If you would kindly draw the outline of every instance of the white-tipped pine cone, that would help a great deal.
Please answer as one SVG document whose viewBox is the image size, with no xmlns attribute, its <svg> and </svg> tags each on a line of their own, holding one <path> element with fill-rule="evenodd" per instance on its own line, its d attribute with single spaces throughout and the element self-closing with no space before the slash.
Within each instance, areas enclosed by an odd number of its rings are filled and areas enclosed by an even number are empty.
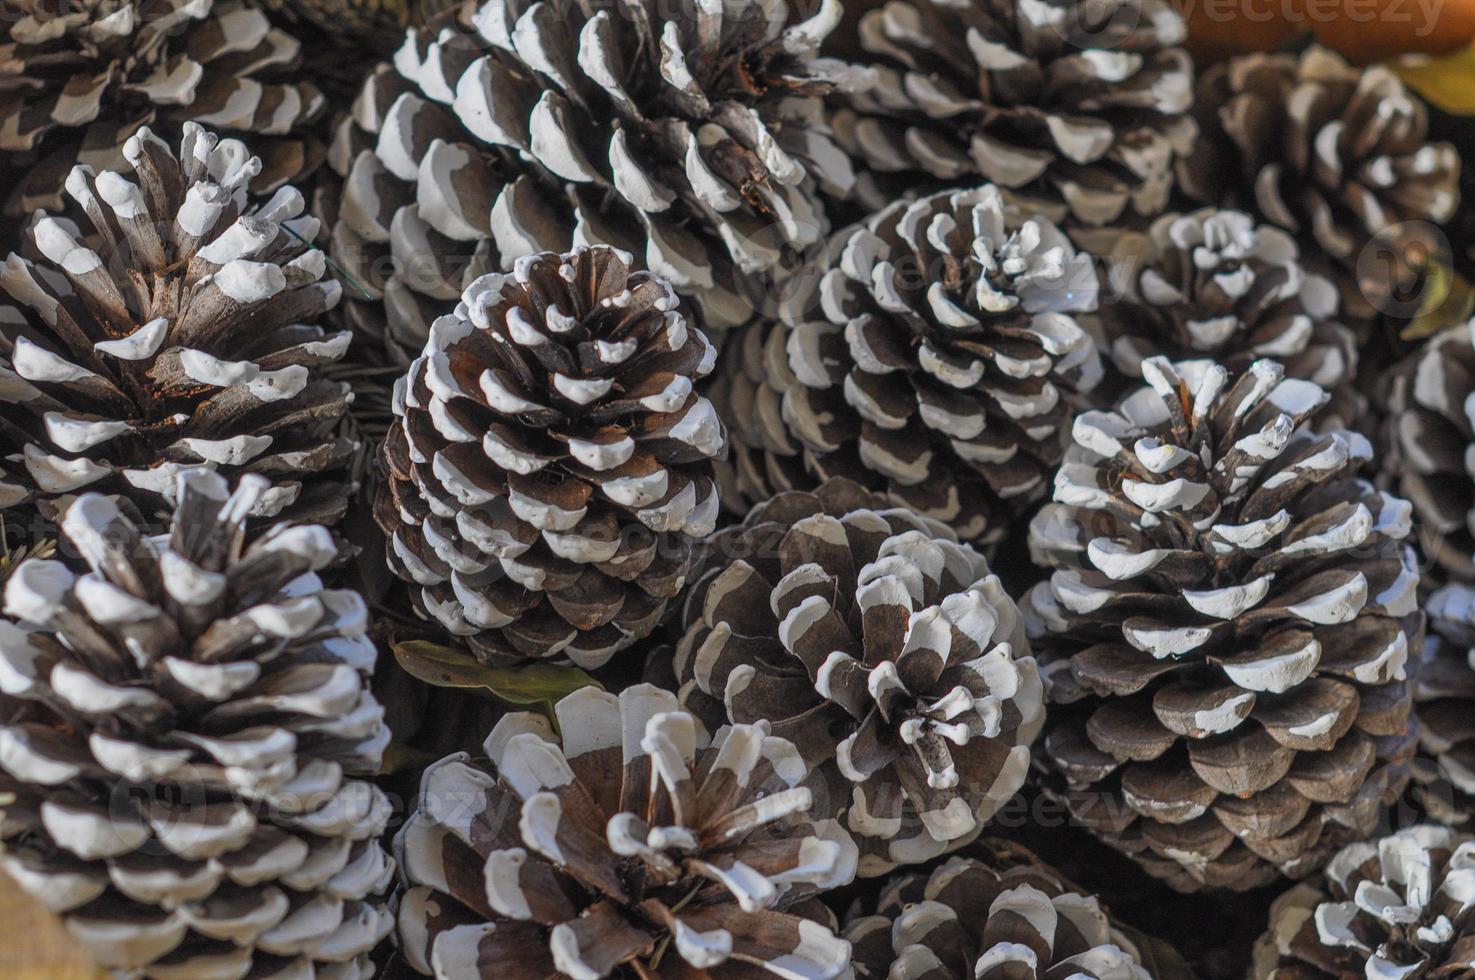
<svg viewBox="0 0 1475 980">
<path fill-rule="evenodd" d="M 950 0 L 892 0 L 866 11 L 858 21 L 859 42 L 876 73 L 875 84 L 837 98 L 832 122 L 836 138 L 866 171 L 861 197 L 874 207 L 918 186 L 943 187 L 989 182 L 1015 190 L 1061 223 L 1100 225 L 1154 216 L 1165 208 L 1173 185 L 1173 162 L 1191 150 L 1196 129 L 1188 113 L 1193 101 L 1193 65 L 1182 45 L 1187 33 L 1183 19 L 1167 0 L 1047 0 L 1040 2 L 955 3 Z"/>
<path fill-rule="evenodd" d="M 1475 838 L 1439 826 L 1419 825 L 1370 842 L 1351 843 L 1328 863 L 1324 880 L 1297 886 L 1272 903 L 1269 928 L 1256 945 L 1251 976 L 1260 980 L 1453 980 L 1471 975 L 1475 961 Z"/>
<path fill-rule="evenodd" d="M 1340 296 L 1331 280 L 1303 269 L 1294 238 L 1277 226 L 1258 224 L 1245 212 L 1204 208 L 1193 212 L 1164 214 L 1141 233 L 1121 233 L 1106 259 L 1112 300 L 1102 302 L 1099 315 L 1109 355 L 1119 370 L 1130 378 L 1140 378 L 1142 360 L 1158 355 L 1174 360 L 1211 357 L 1233 371 L 1243 371 L 1256 359 L 1271 358 L 1281 363 L 1290 377 L 1312 381 L 1333 394 L 1349 388 L 1357 369 L 1357 341 L 1351 330 L 1336 320 Z"/>
<path fill-rule="evenodd" d="M 1388 451 L 1381 459 L 1384 474 L 1394 480 L 1399 493 L 1412 502 L 1423 552 L 1436 564 L 1442 576 L 1475 585 L 1475 422 L 1469 410 L 1475 390 L 1475 324 L 1474 320 L 1432 337 L 1405 361 L 1391 369 L 1382 381 Z"/>
<path fill-rule="evenodd" d="M 1096 309 L 1098 284 L 1092 261 L 1048 220 L 1031 216 L 992 185 L 975 190 L 943 193 L 886 207 L 861 227 L 836 236 L 812 297 L 798 298 L 787 308 L 789 368 L 794 379 L 784 392 L 783 415 L 794 437 L 804 445 L 807 467 L 821 478 L 841 475 L 883 492 L 894 502 L 945 522 L 967 541 L 992 542 L 1011 520 L 1046 494 L 1048 474 L 1060 459 L 1076 396 L 1094 387 L 1103 374 L 1095 343 L 1071 315 Z"/>
<path fill-rule="evenodd" d="M 1415 794 L 1430 817 L 1456 827 L 1475 830 L 1475 587 L 1456 583 L 1437 590 L 1425 603 L 1429 629 L 1419 660 L 1412 669 L 1414 710 L 1419 722 L 1420 753 L 1413 772 L 1419 783 Z"/>
<path fill-rule="evenodd" d="M 228 474 L 259 473 L 274 484 L 256 500 L 258 515 L 335 522 L 346 508 L 353 441 L 337 434 L 351 396 L 347 385 L 326 379 L 320 369 L 344 356 L 351 335 L 317 326 L 342 293 L 338 282 L 324 279 L 325 256 L 304 243 L 317 233 L 317 220 L 303 216 L 303 195 L 288 186 L 258 208 L 248 204 L 248 184 L 263 166 L 238 140 L 223 140 L 187 122 L 178 155 L 145 127 L 124 148 L 134 176 L 76 166 L 65 185 L 88 224 L 84 231 L 64 217 L 41 217 L 29 232 L 41 258 L 34 263 L 13 253 L 0 269 L 0 412 L 0 507 L 32 499 L 47 513 L 63 507 L 77 492 L 94 491 L 127 498 L 147 520 L 169 512 L 179 471 L 204 464 Z"/>
<path fill-rule="evenodd" d="M 1297 236 L 1307 256 L 1328 255 L 1348 278 L 1343 289 L 1363 295 L 1344 297 L 1345 308 L 1361 298 L 1379 308 L 1402 289 L 1412 291 L 1437 239 L 1431 226 L 1446 223 L 1458 206 L 1460 159 L 1453 145 L 1429 141 L 1426 107 L 1389 66 L 1352 67 L 1335 52 L 1314 44 L 1299 55 L 1252 53 L 1208 69 L 1198 83 L 1195 108 L 1202 132 L 1192 155 L 1179 163 L 1182 188 L 1195 199 L 1249 211 Z M 1375 237 L 1378 241 L 1376 255 L 1362 254 Z"/>
<path fill-rule="evenodd" d="M 342 47 L 356 55 L 390 51 L 402 42 L 405 30 L 410 24 L 423 24 L 427 16 L 435 16 L 452 4 L 439 0 L 261 0 L 263 6 L 294 27 L 303 22 L 332 36 L 333 41 L 349 42 Z"/>
<path fill-rule="evenodd" d="M 413 584 L 416 607 L 461 637 L 485 660 L 563 657 L 585 667 L 599 667 L 618 651 L 650 633 L 685 582 L 694 546 L 715 527 L 719 505 L 712 460 L 725 453 L 725 432 L 710 402 L 693 385 L 712 370 L 716 350 L 683 316 L 671 286 L 649 272 L 631 272 L 627 255 L 602 246 L 520 258 L 511 274 L 490 274 L 473 283 L 453 313 L 437 319 L 424 353 L 395 387 L 395 420 L 381 454 L 387 470 L 376 504 L 376 518 L 389 539 L 388 559 L 398 574 Z"/>
<path fill-rule="evenodd" d="M 1131 939 L 1121 933 L 1094 896 L 1080 895 L 1051 869 L 1036 861 L 1013 864 L 955 856 L 929 873 L 899 873 L 887 882 L 872 914 L 851 913 L 843 932 L 853 945 L 857 980 L 924 977 L 930 980 L 1030 980 L 1068 977 L 1072 980 L 1153 980 Z"/>
<path fill-rule="evenodd" d="M 247 138 L 266 163 L 253 178 L 254 190 L 263 191 L 304 176 L 322 161 L 324 150 L 309 128 L 327 105 L 322 93 L 299 75 L 300 42 L 272 25 L 262 11 L 235 0 L 59 0 L 6 0 L 0 50 L 0 150 L 9 158 L 0 171 L 19 181 L 4 191 L 12 214 L 61 207 L 60 182 L 77 161 L 99 170 L 121 168 L 125 143 L 146 125 L 176 138 L 184 121 Z"/>
<path fill-rule="evenodd" d="M 321 526 L 278 527 L 246 544 L 243 524 L 267 484 L 248 474 L 233 494 L 219 475 L 197 470 L 179 475 L 178 508 L 168 533 L 146 538 L 107 497 L 90 493 L 74 501 L 62 519 L 62 530 L 90 569 L 78 575 L 56 560 L 28 560 L 13 573 L 5 589 L 5 620 L 0 628 L 0 867 L 61 917 L 70 935 L 117 975 L 179 980 L 214 977 L 364 978 L 373 975 L 369 954 L 394 927 L 384 896 L 394 864 L 379 843 L 391 806 L 372 781 L 390 734 L 366 681 L 376 657 L 363 600 L 356 593 L 325 589 L 315 573 L 336 555 L 331 534 Z"/>
<path fill-rule="evenodd" d="M 828 231 L 818 190 L 843 193 L 854 179 L 849 159 L 829 138 L 820 99 L 837 85 L 858 84 L 864 73 L 816 53 L 840 16 L 838 0 L 823 0 L 807 21 L 788 3 L 639 0 L 604 10 L 567 0 L 487 0 L 434 27 L 412 30 L 396 57 L 369 77 L 329 156 L 346 181 L 334 255 L 359 273 L 377 299 L 347 306 L 358 327 L 414 354 L 424 342 L 432 318 L 480 273 L 509 268 L 520 255 L 602 242 L 626 250 L 701 306 L 704 324 L 713 329 L 749 320 L 768 277 Z"/>
<path fill-rule="evenodd" d="M 710 724 L 769 722 L 775 734 L 793 741 L 807 765 L 819 769 L 830 788 L 832 812 L 842 815 L 861 850 L 860 874 L 879 875 L 900 864 L 919 863 L 970 843 L 1025 780 L 1032 742 L 1043 723 L 1043 688 L 1026 644 L 1018 609 L 980 555 L 937 522 L 885 504 L 850 481 L 830 480 L 813 492 L 786 492 L 755 508 L 743 525 L 717 536 L 709 545 L 710 568 L 687 598 L 688 629 L 675 655 L 675 671 L 685 703 Z"/>
<path fill-rule="evenodd" d="M 783 394 L 794 382 L 785 345 L 789 333 L 781 321 L 761 319 L 732 331 L 725 339 L 715 372 L 706 392 L 729 429 L 730 458 L 717 464 L 723 505 L 729 512 L 743 517 L 751 507 L 783 491 L 814 488 L 818 481 L 805 469 L 801 444 L 789 431 L 783 417 Z"/>
<path fill-rule="evenodd" d="M 1056 478 L 1055 499 L 1031 522 L 1030 541 L 1036 563 L 1056 571 L 1032 591 L 1024 608 L 1032 645 L 1050 682 L 1052 706 L 1044 756 L 1059 782 L 1052 785 L 1079 821 L 1177 888 L 1258 886 L 1277 875 L 1309 875 L 1337 846 L 1371 833 L 1380 809 L 1406 785 L 1414 740 L 1406 725 L 1411 701 L 1404 666 L 1422 637 L 1408 504 L 1356 477 L 1373 453 L 1365 437 L 1345 430 L 1317 434 L 1304 424 L 1328 397 L 1316 384 L 1287 377 L 1275 362 L 1259 360 L 1238 376 L 1214 362 L 1151 359 L 1141 365 L 1146 383 L 1112 412 L 1086 412 L 1074 421 L 1075 444 Z"/>
<path fill-rule="evenodd" d="M 637 976 L 659 980 L 738 980 L 760 976 L 825 980 L 849 975 L 850 947 L 815 894 L 848 883 L 855 871 L 855 848 L 836 823 L 806 817 L 815 799 L 795 747 L 760 724 L 725 727 L 711 737 L 669 692 L 642 683 L 615 695 L 587 687 L 560 700 L 554 709 L 559 735 L 541 713 L 505 715 L 485 741 L 486 759 L 450 755 L 424 771 L 418 807 L 395 840 L 407 889 L 400 902 L 399 931 L 404 957 L 414 969 L 442 980 L 469 980 L 496 975 L 512 962 L 526 975 L 590 978 Z"/>
</svg>

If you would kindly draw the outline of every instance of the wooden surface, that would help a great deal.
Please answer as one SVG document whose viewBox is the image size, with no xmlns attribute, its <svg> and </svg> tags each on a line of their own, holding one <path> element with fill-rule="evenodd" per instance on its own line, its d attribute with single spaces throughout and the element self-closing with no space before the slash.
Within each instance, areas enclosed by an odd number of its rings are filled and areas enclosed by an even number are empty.
<svg viewBox="0 0 1475 980">
<path fill-rule="evenodd" d="M 10 878 L 0 872 L 0 929 L 4 930 L 0 944 L 0 980 L 97 980 L 104 976 L 89 960 L 85 954 L 50 912 L 23 892 Z"/>
</svg>

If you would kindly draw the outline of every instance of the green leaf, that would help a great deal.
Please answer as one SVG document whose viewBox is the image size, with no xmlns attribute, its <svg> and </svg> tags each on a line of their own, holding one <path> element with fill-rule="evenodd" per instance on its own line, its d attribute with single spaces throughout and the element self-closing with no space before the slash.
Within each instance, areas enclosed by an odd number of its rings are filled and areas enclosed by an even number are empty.
<svg viewBox="0 0 1475 980">
<path fill-rule="evenodd" d="M 392 643 L 392 650 L 401 667 L 415 678 L 433 686 L 456 688 L 473 688 L 484 687 L 485 675 L 490 668 L 479 664 L 467 650 L 427 641 L 416 640 Z"/>
<path fill-rule="evenodd" d="M 580 689 L 591 686 L 603 688 L 592 676 L 579 668 L 541 664 L 530 664 L 513 668 L 488 669 L 489 679 L 484 685 L 496 697 L 512 705 L 551 705 Z"/>
<path fill-rule="evenodd" d="M 1391 66 L 1404 82 L 1433 105 L 1449 114 L 1463 116 L 1475 115 L 1475 45 L 1451 54 L 1431 57 L 1411 56 L 1394 61 Z"/>
<path fill-rule="evenodd" d="M 535 663 L 512 667 L 494 667 L 479 663 L 467 650 L 430 641 L 417 640 L 394 643 L 392 647 L 396 659 L 407 672 L 421 681 L 435 686 L 468 689 L 482 689 L 508 705 L 537 707 L 551 710 L 551 706 L 567 695 L 588 686 L 603 688 L 591 675 L 576 667 Z"/>
<path fill-rule="evenodd" d="M 385 750 L 379 771 L 379 775 L 389 775 L 404 771 L 423 770 L 439 758 L 438 754 L 397 741 L 391 741 Z"/>
</svg>

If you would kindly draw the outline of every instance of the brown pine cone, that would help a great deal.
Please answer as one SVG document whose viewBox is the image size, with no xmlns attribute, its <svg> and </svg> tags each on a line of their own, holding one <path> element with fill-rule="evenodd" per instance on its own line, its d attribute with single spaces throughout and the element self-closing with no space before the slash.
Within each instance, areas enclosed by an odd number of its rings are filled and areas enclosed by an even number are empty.
<svg viewBox="0 0 1475 980">
<path fill-rule="evenodd" d="M 1259 225 L 1244 212 L 1205 208 L 1186 214 L 1166 213 L 1142 233 L 1121 232 L 1105 259 L 1112 300 L 1102 302 L 1099 318 L 1109 354 L 1119 371 L 1134 380 L 1140 378 L 1143 359 L 1162 355 L 1172 360 L 1211 357 L 1236 372 L 1245 370 L 1255 359 L 1272 358 L 1282 363 L 1288 376 L 1312 381 L 1333 394 L 1346 392 L 1357 370 L 1357 341 L 1351 330 L 1337 320 L 1339 295 L 1332 281 L 1303 269 L 1293 237 L 1273 225 Z"/>
<path fill-rule="evenodd" d="M 1046 494 L 1048 476 L 1060 459 L 1074 402 L 1101 379 L 1102 369 L 1095 343 L 1070 315 L 1096 309 L 1097 281 L 1092 261 L 1047 220 L 1028 215 L 992 185 L 975 190 L 945 193 L 892 205 L 832 243 L 812 301 L 796 299 L 787 306 L 789 368 L 795 380 L 784 392 L 783 414 L 791 432 L 804 447 L 806 467 L 820 478 L 843 476 L 885 493 L 893 502 L 950 524 L 964 540 L 989 544 L 1001 535 L 1009 522 Z"/>
<path fill-rule="evenodd" d="M 58 561 L 28 560 L 8 578 L 0 636 L 0 867 L 61 917 L 70 935 L 116 976 L 174 980 L 227 977 L 365 980 L 375 974 L 370 954 L 394 927 L 385 893 L 393 877 L 393 863 L 379 841 L 393 810 L 374 782 L 390 734 L 367 680 L 377 660 L 363 599 L 354 592 L 325 589 L 316 573 L 336 558 L 332 535 L 322 526 L 277 527 L 248 542 L 242 527 L 267 481 L 248 473 L 231 494 L 221 476 L 198 469 L 179 475 L 178 506 L 168 533 L 147 538 L 104 496 L 87 493 L 62 518 L 62 531 L 87 567 L 79 575 Z"/>
<path fill-rule="evenodd" d="M 830 480 L 813 492 L 785 492 L 754 509 L 742 526 L 722 533 L 709 546 L 710 568 L 687 597 L 688 628 L 673 663 L 684 702 L 710 725 L 768 723 L 776 735 L 793 741 L 809 767 L 818 767 L 831 789 L 831 800 L 861 847 L 861 875 L 879 875 L 902 863 L 918 863 L 968 844 L 1023 783 L 1029 763 L 1029 747 L 1043 722 L 1043 689 L 1027 649 L 1017 608 L 983 558 L 940 524 L 900 508 L 884 509 L 878 499 L 847 480 Z"/>
<path fill-rule="evenodd" d="M 1430 226 L 1448 222 L 1458 204 L 1460 160 L 1454 146 L 1429 142 L 1426 106 L 1386 65 L 1355 69 L 1333 52 L 1315 44 L 1301 54 L 1250 54 L 1211 68 L 1199 80 L 1195 108 L 1202 131 L 1193 155 L 1180 163 L 1179 174 L 1184 191 L 1200 201 L 1248 210 L 1296 235 L 1308 256 L 1324 253 L 1338 263 L 1348 291 L 1358 291 L 1374 309 L 1383 309 L 1402 292 L 1414 291 L 1438 239 Z M 1376 251 L 1364 252 L 1376 238 Z"/>
<path fill-rule="evenodd" d="M 402 952 L 412 969 L 445 980 L 465 980 L 502 975 L 581 978 L 638 977 L 650 980 L 744 980 L 764 976 L 826 980 L 849 975 L 850 946 L 835 933 L 833 918 L 814 895 L 847 883 L 855 873 L 855 848 L 835 822 L 807 818 L 814 796 L 794 746 L 758 725 L 736 725 L 710 737 L 672 694 L 650 685 L 636 685 L 617 695 L 587 687 L 556 703 L 557 735 L 544 714 L 507 714 L 485 740 L 485 760 L 452 754 L 429 767 L 423 775 L 418 806 L 395 840 L 407 885 L 398 917 Z"/>
<path fill-rule="evenodd" d="M 49 517 L 84 489 L 127 498 L 149 522 L 169 512 L 179 470 L 204 464 L 230 474 L 249 472 L 268 477 L 275 486 L 257 500 L 258 516 L 334 523 L 346 509 L 355 442 L 338 434 L 352 394 L 348 385 L 326 379 L 323 368 L 344 357 L 350 333 L 328 333 L 320 325 L 343 291 L 326 273 L 324 254 L 304 243 L 317 235 L 317 219 L 302 216 L 305 201 L 293 187 L 282 188 L 260 207 L 249 204 L 248 185 L 264 166 L 238 140 L 223 140 L 187 122 L 178 154 L 145 127 L 123 148 L 134 177 L 77 166 L 65 183 L 87 223 L 85 235 L 66 218 L 41 217 L 28 232 L 40 258 L 34 263 L 13 254 L 0 269 L 0 353 L 3 454 L 0 507 L 32 499 Z"/>
<path fill-rule="evenodd" d="M 1371 833 L 1382 806 L 1403 791 L 1413 747 L 1405 664 L 1423 637 L 1408 502 L 1377 491 L 1355 474 L 1373 458 L 1370 443 L 1355 432 L 1314 433 L 1305 424 L 1328 396 L 1312 382 L 1286 378 L 1280 365 L 1262 359 L 1237 376 L 1212 361 L 1169 362 L 1153 357 L 1141 365 L 1146 383 L 1111 412 L 1088 412 L 1075 419 L 1075 444 L 1056 478 L 1055 499 L 1030 524 L 1031 547 L 1036 563 L 1056 570 L 1029 595 L 1024 608 L 1032 645 L 1049 680 L 1052 708 L 1043 757 L 1057 780 L 1050 787 L 1093 832 L 1178 888 L 1259 886 L 1281 873 L 1298 878 L 1314 871 L 1338 845 Z"/>
<path fill-rule="evenodd" d="M 286 21 L 295 25 L 305 22 L 328 34 L 333 40 L 345 42 L 343 48 L 370 55 L 375 60 L 392 51 L 402 42 L 405 30 L 412 24 L 424 24 L 426 16 L 455 5 L 449 0 L 260 0 L 261 5 Z"/>
<path fill-rule="evenodd" d="M 5 169 L 18 183 L 7 190 L 9 214 L 26 214 L 37 208 L 57 209 L 61 206 L 60 183 L 75 162 L 100 170 L 121 168 L 125 143 L 142 127 L 150 126 L 173 141 L 185 120 L 247 139 L 265 163 L 253 180 L 253 191 L 264 192 L 305 176 L 322 161 L 324 149 L 310 129 L 327 104 L 318 88 L 300 78 L 300 42 L 272 26 L 263 12 L 237 0 L 58 0 L 2 0 L 0 7 L 4 33 L 0 48 L 0 153 L 22 155 L 8 160 Z"/>
<path fill-rule="evenodd" d="M 1468 830 L 1475 829 L 1475 590 L 1464 584 L 1452 584 L 1435 591 L 1424 606 L 1429 619 L 1429 633 L 1412 670 L 1414 709 L 1419 721 L 1420 754 L 1413 772 L 1419 784 L 1415 794 L 1428 814 L 1439 822 Z"/>
<path fill-rule="evenodd" d="M 839 0 L 823 0 L 808 18 L 789 3 L 634 0 L 609 9 L 568 0 L 485 0 L 410 34 L 392 62 L 370 76 L 333 146 L 329 161 L 346 180 L 333 254 L 374 292 L 374 301 L 348 304 L 356 327 L 413 356 L 423 344 L 433 318 L 482 272 L 509 268 L 520 255 L 602 242 L 625 250 L 700 307 L 704 326 L 714 330 L 748 321 L 767 294 L 767 282 L 829 230 L 818 190 L 843 194 L 855 179 L 849 160 L 829 138 L 819 99 L 838 85 L 859 84 L 865 73 L 817 53 L 840 16 Z"/>
<path fill-rule="evenodd" d="M 761 319 L 728 333 L 707 393 L 729 429 L 730 458 L 717 464 L 724 508 L 740 517 L 755 505 L 785 490 L 812 489 L 819 482 L 804 469 L 801 444 L 790 434 L 783 418 L 783 393 L 794 381 L 785 347 L 788 332 L 781 321 Z"/>
<path fill-rule="evenodd" d="M 1268 930 L 1256 945 L 1251 977 L 1267 980 L 1447 980 L 1469 977 L 1475 951 L 1475 838 L 1432 825 L 1412 827 L 1373 841 L 1350 844 L 1327 864 L 1325 880 L 1299 885 L 1272 903 Z"/>
<path fill-rule="evenodd" d="M 955 856 L 929 873 L 899 873 L 887 882 L 871 915 L 855 909 L 845 922 L 845 936 L 853 944 L 857 980 L 916 978 L 947 980 L 1153 980 L 1133 942 L 1118 929 L 1096 898 L 1078 893 L 1050 868 L 1034 859 L 1012 864 Z"/>
<path fill-rule="evenodd" d="M 1173 185 L 1173 161 L 1191 150 L 1196 128 L 1188 115 L 1193 95 L 1193 65 L 1182 45 L 1187 28 L 1172 4 L 1163 0 L 1052 0 L 1041 2 L 954 3 L 949 0 L 892 0 L 858 19 L 859 40 L 876 72 L 876 84 L 837 98 L 833 121 L 837 141 L 869 172 L 861 185 L 866 204 L 876 208 L 921 185 L 930 189 L 988 182 L 1017 191 L 1059 223 L 1099 225 L 1157 215 L 1165 208 Z"/>
<path fill-rule="evenodd" d="M 649 272 L 631 272 L 628 255 L 602 246 L 524 257 L 509 275 L 491 274 L 473 282 L 454 312 L 437 320 L 425 351 L 395 387 L 394 422 L 381 452 L 387 473 L 378 490 L 375 517 L 389 540 L 388 558 L 396 573 L 413 584 L 416 608 L 468 642 L 479 658 L 492 661 L 561 657 L 592 669 L 652 631 L 685 582 L 695 543 L 714 529 L 719 505 L 712 460 L 725 453 L 725 432 L 711 405 L 692 385 L 712 370 L 716 350 L 682 315 L 672 287 Z"/>
<path fill-rule="evenodd" d="M 1423 553 L 1436 563 L 1442 576 L 1475 585 L 1475 470 L 1475 422 L 1467 409 L 1475 392 L 1475 325 L 1474 321 L 1434 336 L 1382 379 L 1381 390 L 1386 416 L 1387 452 L 1380 458 L 1384 475 L 1395 481 L 1399 493 L 1412 502 Z"/>
</svg>

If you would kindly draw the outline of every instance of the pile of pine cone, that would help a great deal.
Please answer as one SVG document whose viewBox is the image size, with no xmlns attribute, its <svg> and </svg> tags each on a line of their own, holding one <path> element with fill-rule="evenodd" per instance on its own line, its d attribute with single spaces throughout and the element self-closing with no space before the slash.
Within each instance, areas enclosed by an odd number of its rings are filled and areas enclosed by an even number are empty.
<svg viewBox="0 0 1475 980">
<path fill-rule="evenodd" d="M 1310 45 L 1196 66 L 1171 0 L 484 0 L 420 5 L 372 0 L 0 0 L 0 537 L 0 867 L 113 976 L 178 980 L 395 977 L 659 980 L 1187 979 L 1455 980 L 1475 977 L 1475 319 L 1436 315 L 1463 255 L 1460 156 L 1398 74 Z"/>
</svg>

